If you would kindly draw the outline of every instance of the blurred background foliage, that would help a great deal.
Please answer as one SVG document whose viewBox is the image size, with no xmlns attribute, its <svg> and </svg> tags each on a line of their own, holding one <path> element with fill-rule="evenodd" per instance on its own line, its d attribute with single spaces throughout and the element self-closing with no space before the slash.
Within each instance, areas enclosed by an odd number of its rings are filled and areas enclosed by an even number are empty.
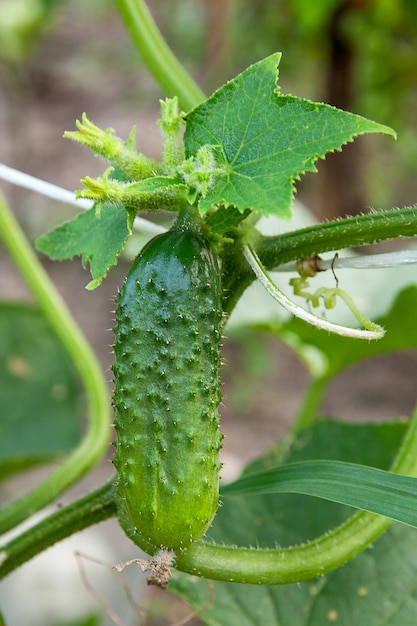
<svg viewBox="0 0 417 626">
<path fill-rule="evenodd" d="M 359 139 L 319 164 L 319 175 L 307 175 L 298 183 L 299 197 L 322 220 L 371 208 L 387 208 L 417 203 L 417 0 L 158 0 L 149 0 L 150 10 L 173 49 L 207 94 L 254 62 L 274 52 L 283 51 L 279 80 L 282 92 L 333 104 L 396 128 L 399 141 L 376 135 Z M 133 123 L 138 125 L 138 147 L 151 157 L 158 157 L 161 141 L 155 121 L 159 116 L 159 98 L 164 97 L 133 48 L 111 0 L 0 0 L 0 162 L 72 189 L 84 175 L 101 175 L 105 166 L 86 151 L 62 139 L 63 130 L 71 130 L 84 110 L 97 125 L 114 127 L 119 136 L 126 138 Z M 270 446 L 271 442 L 286 433 L 307 383 L 307 372 L 288 349 L 258 334 L 226 344 L 225 393 L 229 405 L 222 415 L 228 466 L 237 474 L 242 464 Z M 400 354 L 387 361 L 366 362 L 349 377 L 341 377 L 332 389 L 324 411 L 357 420 L 408 414 L 415 402 L 415 353 Z M 112 363 L 109 328 L 113 325 L 113 299 L 127 269 L 127 263 L 121 263 L 97 292 L 86 292 L 83 288 L 89 279 L 78 263 L 53 264 L 43 259 L 101 360 L 105 372 Z M 57 222 L 74 216 L 73 209 L 9 186 L 6 194 L 31 238 Z M 18 278 L 0 250 L 0 288 L 16 297 Z M 22 604 L 32 611 L 39 599 Z M 24 589 L 33 590 L 33 578 Z"/>
<path fill-rule="evenodd" d="M 415 203 L 417 195 L 416 158 L 417 154 L 417 3 L 413 0 L 319 0 L 312 2 L 293 0 L 150 0 L 149 5 L 158 24 L 178 56 L 208 93 L 253 62 L 277 50 L 284 52 L 280 68 L 280 84 L 283 92 L 330 103 L 394 127 L 398 133 L 398 141 L 394 143 L 383 137 L 357 140 L 341 152 L 319 163 L 319 176 L 306 176 L 299 185 L 300 196 L 320 218 L 357 213 L 369 207 L 382 208 Z M 89 99 L 99 98 L 102 106 L 111 105 L 117 97 L 133 106 L 139 119 L 140 110 L 153 108 L 161 94 L 146 71 L 123 30 L 111 0 L 0 0 L 0 95 L 6 98 L 13 123 L 7 126 L 24 133 L 25 112 L 33 97 L 46 103 L 53 97 L 80 102 L 78 90 L 90 91 Z M 28 152 L 23 143 L 20 157 Z"/>
</svg>

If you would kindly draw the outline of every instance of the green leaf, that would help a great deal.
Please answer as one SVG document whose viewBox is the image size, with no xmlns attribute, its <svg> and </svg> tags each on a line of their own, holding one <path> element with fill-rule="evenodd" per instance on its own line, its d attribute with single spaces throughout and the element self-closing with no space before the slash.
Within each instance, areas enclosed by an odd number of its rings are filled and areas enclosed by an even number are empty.
<svg viewBox="0 0 417 626">
<path fill-rule="evenodd" d="M 81 423 L 78 383 L 75 373 L 63 348 L 38 309 L 27 304 L 2 302 L 0 306 L 0 404 L 2 411 L 0 426 L 0 478 L 35 464 L 48 461 L 71 451 L 80 439 Z"/>
<path fill-rule="evenodd" d="M 417 565 L 414 555 L 417 548 L 417 532 L 405 525 L 394 524 L 373 546 L 342 568 L 322 578 L 304 583 L 281 586 L 243 585 L 228 583 L 211 582 L 209 587 L 205 581 L 177 573 L 168 589 L 188 600 L 196 610 L 206 607 L 199 617 L 203 623 L 212 626 L 257 626 L 264 623 L 273 626 L 321 626 L 332 623 L 348 626 L 352 624 L 371 626 L 414 626 L 417 595 Z M 248 498 L 243 496 L 225 497 L 209 534 L 217 543 L 258 546 L 262 547 L 289 546 L 317 536 L 346 519 L 352 510 L 344 506 L 305 496 L 283 494 Z M 324 419 L 296 437 L 289 448 L 280 445 L 253 464 L 249 470 L 267 468 L 285 458 L 290 463 L 311 459 L 329 458 L 352 463 L 370 464 L 384 469 L 390 465 L 407 426 L 399 422 L 388 424 L 346 424 Z"/>
<path fill-rule="evenodd" d="M 222 495 L 256 495 L 280 493 L 295 493 L 319 497 L 373 513 L 379 514 L 417 528 L 417 510 L 415 505 L 417 500 L 417 478 L 402 476 L 378 469 L 344 462 L 323 460 L 324 461 L 309 461 L 282 466 L 246 476 L 223 488 Z"/>
<path fill-rule="evenodd" d="M 392 129 L 356 115 L 342 111 L 328 105 L 315 103 L 296 97 L 279 95 L 277 87 L 277 67 L 281 54 L 275 54 L 253 65 L 217 91 L 206 101 L 188 114 L 184 142 L 187 157 L 194 156 L 203 145 L 213 146 L 219 154 L 217 166 L 225 172 L 216 177 L 214 184 L 198 203 L 202 215 L 213 205 L 220 204 L 237 206 L 241 212 L 248 208 L 285 219 L 291 217 L 290 207 L 294 192 L 294 183 L 303 173 L 316 171 L 314 162 L 330 151 L 335 151 L 358 135 L 366 133 L 380 132 L 396 136 Z"/>
<path fill-rule="evenodd" d="M 116 262 L 119 254 L 131 233 L 132 220 L 128 216 L 126 210 L 122 204 L 109 204 L 103 203 L 101 210 L 100 217 L 96 217 L 95 207 L 78 215 L 72 220 L 62 224 L 41 236 L 36 240 L 36 248 L 54 260 L 71 259 L 75 256 L 81 256 L 82 266 L 86 267 L 89 263 L 92 280 L 86 288 L 93 289 L 99 286 L 109 270 Z"/>
</svg>

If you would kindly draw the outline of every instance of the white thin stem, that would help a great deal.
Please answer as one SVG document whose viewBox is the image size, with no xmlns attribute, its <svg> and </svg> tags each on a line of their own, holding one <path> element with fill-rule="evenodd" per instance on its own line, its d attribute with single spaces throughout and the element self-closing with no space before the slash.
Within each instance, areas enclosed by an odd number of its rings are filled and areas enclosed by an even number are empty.
<svg viewBox="0 0 417 626">
<path fill-rule="evenodd" d="M 0 163 L 0 178 L 14 185 L 21 187 L 63 203 L 75 206 L 84 210 L 92 209 L 94 202 L 90 200 L 76 197 L 75 193 L 48 182 L 25 173 Z M 135 230 L 148 233 L 152 235 L 163 233 L 167 230 L 165 227 L 140 217 L 136 217 L 133 226 Z"/>
<path fill-rule="evenodd" d="M 391 267 L 399 265 L 417 264 L 417 250 L 399 250 L 401 251 L 368 255 L 345 257 L 338 257 L 324 260 L 322 259 L 317 260 L 317 265 L 318 271 L 322 271 L 330 269 L 343 269 L 347 268 L 358 269 L 377 269 Z M 276 267 L 273 271 L 284 272 L 288 272 L 297 271 L 297 262 L 290 262 Z"/>
<path fill-rule="evenodd" d="M 278 287 L 272 280 L 260 260 L 256 253 L 250 245 L 246 244 L 243 249 L 245 258 L 258 279 L 271 296 L 283 307 L 295 316 L 318 328 L 329 332 L 348 337 L 370 340 L 380 339 L 384 334 L 383 329 L 374 331 L 370 330 L 349 328 L 341 325 L 330 322 L 313 314 L 291 301 Z"/>
</svg>

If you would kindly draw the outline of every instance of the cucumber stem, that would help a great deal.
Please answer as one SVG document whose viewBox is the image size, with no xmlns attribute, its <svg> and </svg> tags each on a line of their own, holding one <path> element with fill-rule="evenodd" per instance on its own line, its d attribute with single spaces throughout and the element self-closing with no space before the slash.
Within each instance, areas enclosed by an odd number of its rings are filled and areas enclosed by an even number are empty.
<svg viewBox="0 0 417 626">
<path fill-rule="evenodd" d="M 308 258 L 327 252 L 336 251 L 347 248 L 373 244 L 390 240 L 417 236 L 417 204 L 399 209 L 370 213 L 324 223 L 274 236 L 263 236 L 254 227 L 244 233 L 245 241 L 249 241 L 266 270 L 276 270 L 279 266 L 290 262 Z M 243 254 L 243 248 L 236 245 L 229 249 L 225 248 L 223 284 L 226 296 L 224 307 L 226 313 L 231 313 L 246 288 L 256 279 Z"/>
<path fill-rule="evenodd" d="M 22 564 L 56 543 L 90 526 L 115 516 L 116 512 L 116 507 L 114 495 L 114 481 L 112 480 L 103 486 L 80 499 L 60 509 L 3 546 L 0 550 L 0 579 L 6 576 Z"/>
</svg>

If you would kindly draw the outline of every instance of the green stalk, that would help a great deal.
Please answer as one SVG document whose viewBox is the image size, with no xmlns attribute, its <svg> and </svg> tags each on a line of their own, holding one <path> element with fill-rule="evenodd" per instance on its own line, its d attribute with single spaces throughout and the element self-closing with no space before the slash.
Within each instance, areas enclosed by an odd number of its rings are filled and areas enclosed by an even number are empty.
<svg viewBox="0 0 417 626">
<path fill-rule="evenodd" d="M 313 226 L 288 232 L 281 235 L 267 237 L 261 235 L 253 229 L 244 235 L 251 244 L 265 268 L 271 270 L 285 263 L 347 248 L 373 244 L 390 240 L 417 236 L 417 205 L 403 208 L 371 213 L 318 224 Z M 243 255 L 243 247 L 233 246 L 229 250 L 225 246 L 223 283 L 225 295 L 224 309 L 229 315 L 245 290 L 256 278 Z"/>
<path fill-rule="evenodd" d="M 113 480 L 91 493 L 59 510 L 9 542 L 0 549 L 0 579 L 5 577 L 19 566 L 40 553 L 47 548 L 81 530 L 115 516 L 116 511 Z"/>
<path fill-rule="evenodd" d="M 38 486 L 0 511 L 0 533 L 6 532 L 51 502 L 101 460 L 107 449 L 110 437 L 110 410 L 107 386 L 101 368 L 94 354 L 35 254 L 2 195 L 0 193 L 0 235 L 10 255 L 37 301 L 49 323 L 69 355 L 79 375 L 85 390 L 87 401 L 88 428 L 83 439 L 77 448 Z"/>
<path fill-rule="evenodd" d="M 291 430 L 293 433 L 297 433 L 313 424 L 317 415 L 321 403 L 329 382 L 329 377 L 320 377 L 312 379 L 304 395 L 302 404 L 299 410 Z"/>
<path fill-rule="evenodd" d="M 417 205 L 398 209 L 376 212 L 318 224 L 310 227 L 293 231 L 277 236 L 260 238 L 255 245 L 256 252 L 267 269 L 272 269 L 280 264 L 299 259 L 307 258 L 321 253 L 377 243 L 391 239 L 414 237 L 417 233 Z"/>
<path fill-rule="evenodd" d="M 188 112 L 207 98 L 192 78 L 180 63 L 168 46 L 161 34 L 143 0 L 115 0 L 116 6 L 133 41 L 140 53 L 148 69 L 164 91 L 166 95 L 170 97 L 177 96 L 182 109 Z"/>
</svg>

